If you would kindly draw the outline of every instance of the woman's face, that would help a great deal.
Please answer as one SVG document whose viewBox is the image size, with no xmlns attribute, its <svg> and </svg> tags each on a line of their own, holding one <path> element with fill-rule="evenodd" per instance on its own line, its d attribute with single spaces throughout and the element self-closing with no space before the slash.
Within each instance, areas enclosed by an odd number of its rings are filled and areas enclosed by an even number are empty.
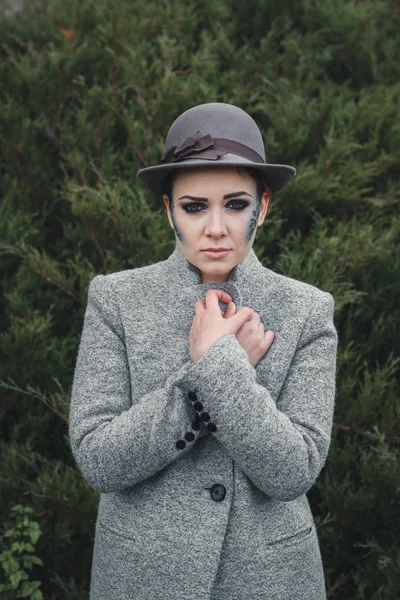
<svg viewBox="0 0 400 600">
<path fill-rule="evenodd" d="M 181 170 L 175 176 L 173 187 L 173 205 L 169 205 L 168 196 L 164 194 L 163 197 L 167 210 L 169 222 L 174 231 L 180 248 L 186 259 L 200 270 L 202 283 L 207 283 L 227 281 L 233 268 L 243 260 L 252 247 L 255 238 L 257 227 L 263 223 L 270 198 L 269 193 L 265 191 L 259 205 L 256 199 L 256 184 L 250 176 L 241 174 L 231 167 L 213 167 Z M 225 257 L 217 258 L 207 256 L 202 250 L 211 247 L 223 247 L 229 249 Z"/>
</svg>

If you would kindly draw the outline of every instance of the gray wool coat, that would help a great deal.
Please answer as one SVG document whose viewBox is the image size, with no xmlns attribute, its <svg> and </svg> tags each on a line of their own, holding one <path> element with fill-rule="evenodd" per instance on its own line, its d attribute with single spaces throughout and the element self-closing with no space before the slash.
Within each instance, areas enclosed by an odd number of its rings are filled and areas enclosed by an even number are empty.
<svg viewBox="0 0 400 600">
<path fill-rule="evenodd" d="M 86 311 L 73 381 L 69 419 L 69 436 L 74 460 L 89 485 L 100 493 L 91 571 L 90 600 L 322 600 L 326 598 L 324 572 L 315 523 L 306 495 L 316 480 L 326 460 L 330 444 L 334 409 L 336 360 L 338 336 L 333 320 L 334 301 L 331 295 L 308 284 L 280 275 L 263 266 L 252 249 L 233 270 L 227 283 L 201 284 L 200 274 L 177 246 L 168 259 L 149 266 L 94 277 L 90 284 Z M 274 343 L 254 368 L 233 333 L 219 338 L 196 364 L 190 358 L 189 336 L 196 300 L 204 300 L 207 289 L 225 289 L 238 307 L 247 306 L 258 312 L 265 327 L 275 332 Z"/>
</svg>

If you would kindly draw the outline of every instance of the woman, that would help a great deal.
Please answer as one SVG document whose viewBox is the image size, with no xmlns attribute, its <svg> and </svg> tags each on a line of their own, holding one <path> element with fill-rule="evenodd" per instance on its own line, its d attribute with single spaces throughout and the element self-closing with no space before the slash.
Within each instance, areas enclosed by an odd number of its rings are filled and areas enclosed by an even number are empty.
<svg viewBox="0 0 400 600">
<path fill-rule="evenodd" d="M 264 222 L 271 195 L 283 188 L 296 174 L 291 166 L 266 164 L 262 136 L 254 120 L 238 107 L 222 103 L 208 103 L 191 108 L 176 119 L 168 133 L 160 165 L 140 170 L 138 176 L 147 187 L 164 199 L 177 247 L 167 260 L 144 267 L 95 277 L 91 282 L 72 390 L 69 431 L 73 456 L 88 484 L 101 493 L 96 527 L 91 576 L 90 600 L 167 599 L 220 600 L 276 599 L 285 600 L 323 600 L 326 596 L 323 568 L 315 524 L 306 495 L 324 466 L 329 449 L 334 408 L 337 334 L 333 321 L 334 297 L 311 285 L 280 275 L 262 266 L 252 248 L 257 228 Z M 227 249 L 219 254 L 206 251 L 221 247 Z"/>
</svg>

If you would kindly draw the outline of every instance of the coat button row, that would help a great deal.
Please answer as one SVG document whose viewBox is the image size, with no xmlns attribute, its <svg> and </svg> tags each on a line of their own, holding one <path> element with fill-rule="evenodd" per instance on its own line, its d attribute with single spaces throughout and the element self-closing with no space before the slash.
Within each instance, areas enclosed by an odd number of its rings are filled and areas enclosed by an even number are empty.
<svg viewBox="0 0 400 600">
<path fill-rule="evenodd" d="M 190 391 L 188 394 L 189 399 L 194 403 L 193 405 L 196 411 L 196 412 L 200 413 L 200 419 L 205 422 L 208 422 L 207 426 L 209 430 L 213 432 L 217 431 L 217 427 L 214 422 L 209 422 L 210 421 L 210 417 L 209 413 L 205 412 L 200 412 L 203 411 L 203 405 L 199 400 L 198 402 L 197 396 L 195 392 Z"/>
<path fill-rule="evenodd" d="M 188 398 L 194 403 L 194 407 L 196 412 L 200 413 L 191 424 L 191 428 L 195 431 L 199 431 L 201 421 L 206 422 L 208 430 L 212 432 L 216 432 L 217 428 L 216 424 L 210 421 L 210 417 L 209 413 L 205 412 L 199 412 L 203 410 L 203 404 L 197 400 L 197 396 L 196 393 L 192 391 L 188 393 Z M 181 439 L 176 442 L 176 448 L 180 450 L 185 448 L 186 444 L 185 440 L 190 442 L 196 438 L 192 432 L 186 432 L 184 436 L 186 440 Z"/>
</svg>

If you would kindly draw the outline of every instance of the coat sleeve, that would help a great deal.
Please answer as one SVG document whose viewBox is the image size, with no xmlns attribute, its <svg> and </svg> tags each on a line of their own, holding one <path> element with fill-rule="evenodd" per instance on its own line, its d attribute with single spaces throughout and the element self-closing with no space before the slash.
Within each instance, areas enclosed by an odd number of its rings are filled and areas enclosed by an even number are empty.
<svg viewBox="0 0 400 600">
<path fill-rule="evenodd" d="M 105 275 L 97 275 L 90 283 L 81 339 L 74 372 L 68 422 L 69 438 L 73 456 L 81 472 L 89 485 L 99 492 L 112 492 L 134 485 L 157 472 L 187 452 L 203 432 L 201 423 L 195 409 L 187 403 L 184 393 L 174 384 L 193 363 L 189 360 L 167 378 L 163 385 L 140 398 L 136 404 L 132 405 L 129 367 L 123 330 L 117 307 L 108 292 L 109 283 Z"/>
<path fill-rule="evenodd" d="M 276 405 L 267 389 L 256 382 L 256 372 L 234 334 L 224 335 L 213 343 L 206 354 L 186 371 L 178 385 L 184 390 L 194 390 L 205 411 L 217 429 L 213 433 L 228 453 L 259 489 L 274 499 L 288 501 L 306 493 L 313 485 L 325 463 L 330 445 L 334 408 L 337 346 L 338 336 L 333 321 L 334 300 L 331 294 L 319 291 L 312 300 L 311 308 Z"/>
</svg>

